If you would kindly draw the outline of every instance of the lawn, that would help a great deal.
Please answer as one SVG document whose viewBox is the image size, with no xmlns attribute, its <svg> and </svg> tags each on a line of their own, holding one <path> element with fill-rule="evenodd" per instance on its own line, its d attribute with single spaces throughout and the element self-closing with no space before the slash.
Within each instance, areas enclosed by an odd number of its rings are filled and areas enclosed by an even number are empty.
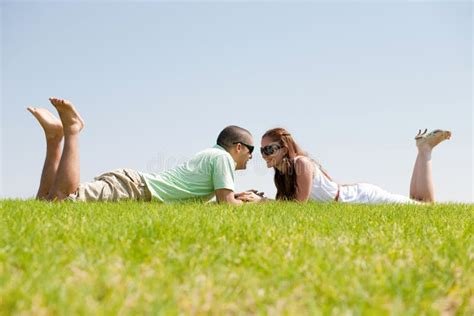
<svg viewBox="0 0 474 316">
<path fill-rule="evenodd" d="M 474 315 L 474 205 L 442 204 L 432 206 L 398 205 L 369 206 L 332 203 L 322 204 L 271 203 L 233 207 L 221 205 L 189 204 L 166 205 L 132 202 L 110 203 L 53 203 L 33 201 L 1 200 L 0 205 L 0 314 L 63 315 L 118 314 L 122 315 L 159 314 L 175 314 L 368 315 Z"/>
</svg>

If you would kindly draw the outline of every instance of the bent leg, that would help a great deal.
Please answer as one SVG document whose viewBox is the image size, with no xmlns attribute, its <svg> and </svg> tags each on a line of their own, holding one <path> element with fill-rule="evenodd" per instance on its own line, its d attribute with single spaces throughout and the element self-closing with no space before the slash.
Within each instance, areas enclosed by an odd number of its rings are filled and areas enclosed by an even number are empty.
<svg viewBox="0 0 474 316">
<path fill-rule="evenodd" d="M 47 147 L 46 152 L 46 156 L 43 167 L 39 188 L 36 197 L 38 199 L 47 199 L 55 179 L 61 156 L 61 144 L 63 137 L 63 127 L 61 121 L 52 114 L 48 110 L 40 108 L 28 107 L 28 111 L 34 115 L 42 127 L 45 133 Z"/>
<path fill-rule="evenodd" d="M 416 159 L 411 181 L 410 190 L 410 196 L 417 200 L 425 202 L 434 202 L 435 200 L 434 188 L 432 172 L 432 166 L 431 157 L 433 148 L 443 141 L 451 138 L 451 132 L 439 130 L 435 130 L 427 135 L 422 134 L 415 137 L 418 150 L 418 154 Z"/>
<path fill-rule="evenodd" d="M 78 134 L 73 136 L 65 136 L 63 152 L 58 168 L 56 176 L 49 199 L 55 199 L 62 200 L 72 193 L 78 188 L 80 180 L 80 169 L 78 141 Z"/>
<path fill-rule="evenodd" d="M 72 193 L 78 188 L 80 179 L 79 143 L 79 134 L 84 126 L 84 122 L 71 102 L 62 99 L 50 98 L 51 103 L 55 106 L 61 119 L 63 127 L 64 139 L 64 146 L 62 156 L 58 168 L 54 183 L 48 198 L 53 199 L 62 200 Z"/>
<path fill-rule="evenodd" d="M 410 197 L 416 200 L 427 202 L 434 202 L 435 200 L 434 188 L 433 179 L 432 175 L 431 148 L 424 148 L 419 151 L 416 160 L 412 177 L 410 191 Z"/>
</svg>

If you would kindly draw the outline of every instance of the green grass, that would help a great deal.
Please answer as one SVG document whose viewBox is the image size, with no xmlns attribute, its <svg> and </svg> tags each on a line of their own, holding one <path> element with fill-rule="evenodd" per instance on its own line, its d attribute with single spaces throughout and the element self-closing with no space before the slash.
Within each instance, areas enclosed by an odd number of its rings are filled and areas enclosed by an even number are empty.
<svg viewBox="0 0 474 316">
<path fill-rule="evenodd" d="M 338 204 L 316 204 L 272 203 L 234 207 L 219 205 L 188 204 L 166 205 L 133 202 L 115 203 L 55 203 L 2 200 L 0 204 L 0 314 L 68 315 L 113 314 L 129 315 L 146 314 L 214 314 L 381 315 L 470 315 L 474 314 L 474 206 L 455 204 L 428 206 L 373 206 Z"/>
</svg>

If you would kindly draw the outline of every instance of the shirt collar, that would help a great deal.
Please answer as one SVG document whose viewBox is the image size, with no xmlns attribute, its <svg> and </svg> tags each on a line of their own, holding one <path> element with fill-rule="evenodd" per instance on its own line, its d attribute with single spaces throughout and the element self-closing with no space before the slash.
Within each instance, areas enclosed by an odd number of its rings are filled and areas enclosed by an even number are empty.
<svg viewBox="0 0 474 316">
<path fill-rule="evenodd" d="M 234 168 L 238 167 L 237 166 L 237 162 L 235 162 L 235 161 L 228 151 L 223 147 L 217 144 L 216 144 L 212 147 L 214 148 L 222 150 L 226 152 L 231 158 L 234 163 Z"/>
<path fill-rule="evenodd" d="M 227 150 L 223 147 L 217 144 L 216 144 L 212 147 L 215 148 L 220 149 L 226 151 L 227 153 Z"/>
</svg>

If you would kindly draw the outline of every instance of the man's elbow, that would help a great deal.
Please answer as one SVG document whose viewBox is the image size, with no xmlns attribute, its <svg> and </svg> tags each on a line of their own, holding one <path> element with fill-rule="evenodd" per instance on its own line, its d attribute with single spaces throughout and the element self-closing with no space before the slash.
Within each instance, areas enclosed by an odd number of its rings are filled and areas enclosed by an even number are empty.
<svg viewBox="0 0 474 316">
<path fill-rule="evenodd" d="M 218 196 L 217 200 L 219 204 L 220 204 L 239 205 L 243 203 L 241 200 L 235 199 L 234 195 L 233 193 L 225 196 L 220 197 L 220 199 Z"/>
<path fill-rule="evenodd" d="M 235 197 L 230 197 L 232 198 L 217 199 L 218 203 L 221 204 L 235 205 L 239 205 L 243 204 L 243 202 L 234 198 Z"/>
</svg>

